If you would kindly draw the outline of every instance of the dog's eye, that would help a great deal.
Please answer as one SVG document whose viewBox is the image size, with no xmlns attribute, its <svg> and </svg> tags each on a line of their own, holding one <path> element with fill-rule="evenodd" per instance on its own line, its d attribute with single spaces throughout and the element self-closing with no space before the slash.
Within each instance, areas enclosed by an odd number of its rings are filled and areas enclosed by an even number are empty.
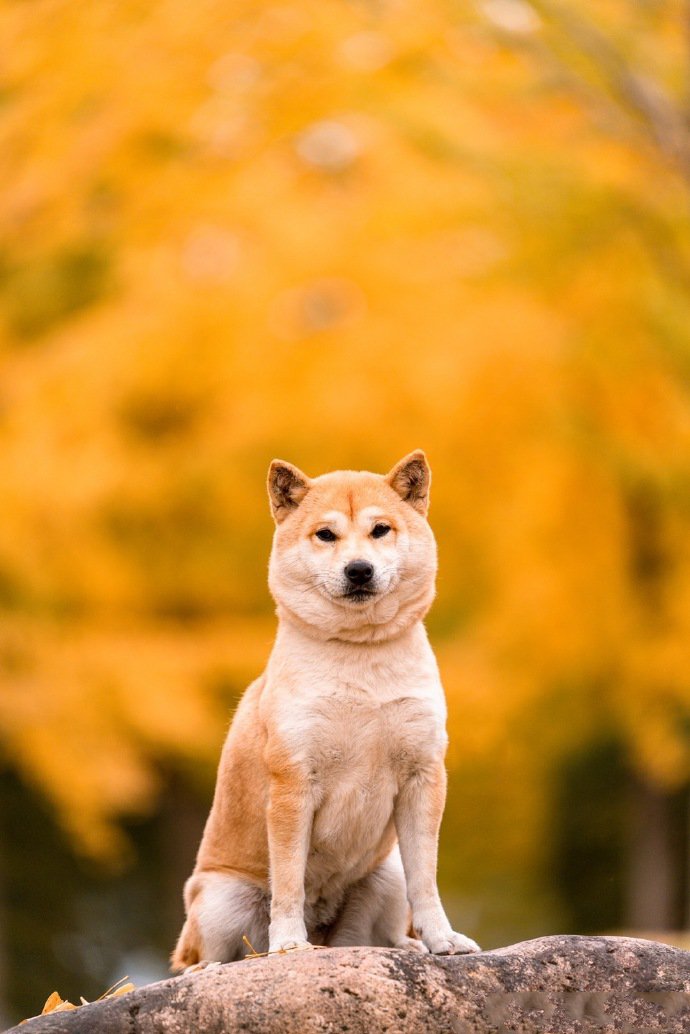
<svg viewBox="0 0 690 1034">
<path fill-rule="evenodd" d="M 316 537 L 322 541 L 327 542 L 334 542 L 337 537 L 329 528 L 322 528 L 315 532 Z"/>
<path fill-rule="evenodd" d="M 391 530 L 390 526 L 382 523 L 380 523 L 375 525 L 370 535 L 375 539 L 381 538 L 387 534 Z"/>
</svg>

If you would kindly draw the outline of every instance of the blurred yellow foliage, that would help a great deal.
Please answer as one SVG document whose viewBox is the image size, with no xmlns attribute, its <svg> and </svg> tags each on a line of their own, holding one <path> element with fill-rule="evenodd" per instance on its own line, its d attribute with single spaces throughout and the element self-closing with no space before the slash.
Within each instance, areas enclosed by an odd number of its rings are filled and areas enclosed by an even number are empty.
<svg viewBox="0 0 690 1034">
<path fill-rule="evenodd" d="M 345 465 L 385 471 L 402 453 L 423 445 L 434 467 L 432 520 L 442 549 L 439 598 L 430 622 L 450 697 L 452 766 L 481 766 L 495 781 L 494 835 L 518 864 L 539 855 L 547 775 L 560 758 L 607 727 L 618 730 L 640 772 L 669 787 L 690 777 L 690 346 L 687 325 L 690 232 L 686 155 L 662 99 L 682 96 L 687 55 L 681 4 L 480 2 L 296 0 L 290 4 L 76 3 L 44 0 L 5 6 L 0 17 L 6 57 L 0 124 L 5 222 L 0 260 L 2 522 L 0 526 L 0 738 L 12 763 L 54 800 L 66 828 L 87 852 L 112 856 L 122 849 L 115 816 L 151 805 L 157 760 L 214 762 L 232 698 L 261 667 L 273 633 L 264 576 L 271 535 L 263 484 L 267 462 L 277 454 L 315 473 Z"/>
</svg>

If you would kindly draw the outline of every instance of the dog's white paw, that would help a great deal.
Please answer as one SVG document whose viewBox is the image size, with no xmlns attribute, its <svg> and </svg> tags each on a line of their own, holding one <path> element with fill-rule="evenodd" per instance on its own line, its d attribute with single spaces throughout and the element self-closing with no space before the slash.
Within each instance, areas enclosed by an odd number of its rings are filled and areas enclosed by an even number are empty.
<svg viewBox="0 0 690 1034">
<path fill-rule="evenodd" d="M 297 920 L 292 916 L 278 917 L 271 922 L 269 929 L 269 953 L 311 949 L 312 945 L 309 942 L 306 928 L 303 920 Z"/>
<path fill-rule="evenodd" d="M 422 953 L 429 953 L 429 948 L 419 939 L 407 936 L 405 936 L 395 944 L 395 947 L 415 951 Z"/>
<path fill-rule="evenodd" d="M 314 947 L 311 943 L 305 940 L 297 939 L 288 939 L 276 943 L 274 946 L 272 943 L 269 950 L 271 953 L 276 952 L 284 952 L 305 950 L 309 950 Z"/>
<path fill-rule="evenodd" d="M 448 955 L 455 954 L 466 954 L 480 952 L 481 948 L 475 941 L 463 935 L 451 930 L 450 932 L 433 937 L 425 937 L 425 942 L 431 953 L 436 954 Z"/>
</svg>

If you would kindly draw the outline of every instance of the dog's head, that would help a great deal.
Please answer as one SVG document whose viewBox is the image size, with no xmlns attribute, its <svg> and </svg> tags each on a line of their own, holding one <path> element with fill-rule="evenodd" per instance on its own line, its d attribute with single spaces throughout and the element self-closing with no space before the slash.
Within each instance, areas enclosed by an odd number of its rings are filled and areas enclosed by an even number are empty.
<svg viewBox="0 0 690 1034">
<path fill-rule="evenodd" d="M 436 543 L 426 518 L 429 498 L 430 472 L 424 452 L 414 451 L 398 463 L 387 475 L 340 470 L 311 479 L 291 464 L 275 459 L 270 466 L 268 481 L 269 496 L 276 527 L 269 569 L 269 585 L 280 613 L 309 626 L 310 631 L 326 638 L 339 638 L 354 641 L 376 641 L 394 636 L 426 614 L 433 598 L 436 568 Z"/>
</svg>

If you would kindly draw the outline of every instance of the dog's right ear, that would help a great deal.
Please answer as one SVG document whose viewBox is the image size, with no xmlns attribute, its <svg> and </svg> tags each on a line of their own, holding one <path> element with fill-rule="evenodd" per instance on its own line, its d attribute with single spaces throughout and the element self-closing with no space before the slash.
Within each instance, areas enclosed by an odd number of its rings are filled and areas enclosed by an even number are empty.
<svg viewBox="0 0 690 1034">
<path fill-rule="evenodd" d="M 272 513 L 276 523 L 280 524 L 297 508 L 309 490 L 311 482 L 307 475 L 291 464 L 281 460 L 274 459 L 270 466 L 268 476 L 268 490 Z"/>
</svg>

